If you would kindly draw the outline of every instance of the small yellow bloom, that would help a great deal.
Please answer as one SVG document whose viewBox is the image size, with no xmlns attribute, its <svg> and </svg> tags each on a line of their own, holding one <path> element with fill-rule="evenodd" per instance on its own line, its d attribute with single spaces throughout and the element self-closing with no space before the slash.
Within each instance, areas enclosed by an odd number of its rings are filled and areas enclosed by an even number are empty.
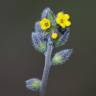
<svg viewBox="0 0 96 96">
<path fill-rule="evenodd" d="M 57 39 L 58 37 L 58 33 L 55 33 L 55 32 L 51 34 L 51 38 L 53 39 Z"/>
<path fill-rule="evenodd" d="M 65 14 L 62 12 L 58 12 L 56 19 L 56 23 L 62 27 L 62 28 L 69 27 L 71 25 L 71 21 L 69 21 L 70 17 L 70 15 L 69 14 Z"/>
<path fill-rule="evenodd" d="M 42 30 L 46 30 L 50 28 L 51 27 L 51 23 L 47 18 L 43 18 L 40 22 L 40 26 Z"/>
</svg>

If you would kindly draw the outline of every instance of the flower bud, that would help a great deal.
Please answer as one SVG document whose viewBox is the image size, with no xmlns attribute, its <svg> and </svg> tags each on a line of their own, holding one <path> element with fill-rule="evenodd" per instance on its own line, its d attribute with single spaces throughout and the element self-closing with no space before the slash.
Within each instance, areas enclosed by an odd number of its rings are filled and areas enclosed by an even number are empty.
<svg viewBox="0 0 96 96">
<path fill-rule="evenodd" d="M 63 64 L 68 60 L 72 53 L 72 49 L 65 49 L 61 51 L 57 53 L 56 53 L 52 60 L 53 65 L 59 65 Z"/>
<path fill-rule="evenodd" d="M 26 82 L 26 87 L 30 90 L 35 91 L 39 91 L 41 85 L 41 81 L 39 79 L 33 78 L 34 79 L 30 79 L 24 82 Z"/>
</svg>

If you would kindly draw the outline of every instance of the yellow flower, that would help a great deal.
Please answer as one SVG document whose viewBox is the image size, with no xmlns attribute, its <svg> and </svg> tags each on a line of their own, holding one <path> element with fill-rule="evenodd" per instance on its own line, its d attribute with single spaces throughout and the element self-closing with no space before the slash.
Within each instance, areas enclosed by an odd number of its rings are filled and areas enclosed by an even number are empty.
<svg viewBox="0 0 96 96">
<path fill-rule="evenodd" d="M 70 15 L 62 12 L 58 12 L 56 19 L 56 23 L 59 25 L 63 28 L 68 27 L 71 25 L 71 21 L 69 21 L 70 17 Z"/>
<path fill-rule="evenodd" d="M 58 33 L 55 32 L 51 34 L 51 38 L 53 39 L 57 39 L 58 37 Z"/>
<path fill-rule="evenodd" d="M 47 18 L 43 18 L 40 22 L 40 26 L 42 30 L 46 30 L 50 28 L 51 27 L 51 23 Z"/>
</svg>

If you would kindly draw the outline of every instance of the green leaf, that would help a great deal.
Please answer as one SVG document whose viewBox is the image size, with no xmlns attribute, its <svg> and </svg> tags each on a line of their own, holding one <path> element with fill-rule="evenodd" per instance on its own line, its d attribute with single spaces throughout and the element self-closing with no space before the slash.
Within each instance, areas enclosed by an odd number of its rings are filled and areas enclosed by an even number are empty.
<svg viewBox="0 0 96 96">
<path fill-rule="evenodd" d="M 47 18 L 50 20 L 53 26 L 56 26 L 55 17 L 54 13 L 53 13 L 51 9 L 50 11 Z"/>
<path fill-rule="evenodd" d="M 48 15 L 48 19 L 51 21 L 53 21 L 55 19 L 54 15 L 52 11 L 50 11 Z"/>
</svg>

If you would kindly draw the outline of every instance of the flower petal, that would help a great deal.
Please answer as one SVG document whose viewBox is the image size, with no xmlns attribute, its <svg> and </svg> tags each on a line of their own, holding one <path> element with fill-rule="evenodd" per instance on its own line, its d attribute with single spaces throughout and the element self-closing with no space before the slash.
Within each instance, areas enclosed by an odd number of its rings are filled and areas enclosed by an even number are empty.
<svg viewBox="0 0 96 96">
<path fill-rule="evenodd" d="M 70 19 L 70 15 L 68 14 L 64 14 L 64 19 L 68 19 L 66 20 Z"/>
<path fill-rule="evenodd" d="M 65 25 L 68 27 L 71 26 L 71 21 L 66 21 Z"/>
<path fill-rule="evenodd" d="M 57 13 L 57 17 L 61 17 L 65 14 L 61 11 Z"/>
<path fill-rule="evenodd" d="M 64 29 L 66 26 L 66 25 L 67 24 L 63 23 L 58 24 Z"/>
</svg>

